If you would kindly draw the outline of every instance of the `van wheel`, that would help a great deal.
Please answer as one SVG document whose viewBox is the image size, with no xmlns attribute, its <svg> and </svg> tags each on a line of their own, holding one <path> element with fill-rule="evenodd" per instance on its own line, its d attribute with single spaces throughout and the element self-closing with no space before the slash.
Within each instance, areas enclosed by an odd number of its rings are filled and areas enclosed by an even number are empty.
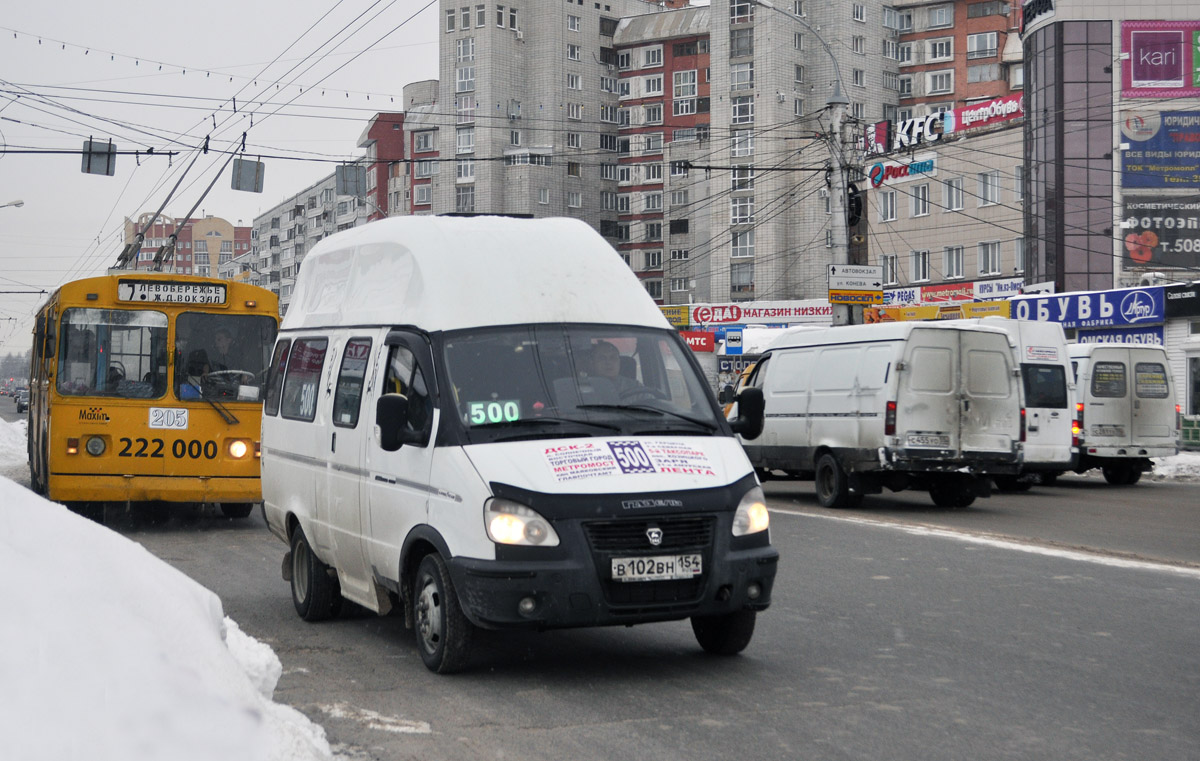
<svg viewBox="0 0 1200 761">
<path fill-rule="evenodd" d="M 248 517 L 251 513 L 255 503 L 220 503 L 220 510 L 225 517 L 233 519 L 239 519 Z"/>
<path fill-rule="evenodd" d="M 339 583 L 333 570 L 318 558 L 312 550 L 301 528 L 297 526 L 292 536 L 291 551 L 291 582 L 292 596 L 295 608 L 301 618 L 310 622 L 325 620 L 335 615 L 340 608 L 341 599 Z"/>
<path fill-rule="evenodd" d="M 692 629 L 698 642 L 706 652 L 718 655 L 736 655 L 747 647 L 753 636 L 756 620 L 756 611 L 740 610 L 729 614 L 710 616 L 692 616 L 691 621 Z"/>
<path fill-rule="evenodd" d="M 1102 466 L 1102 472 L 1105 479 L 1110 485 L 1130 485 L 1140 480 L 1140 470 L 1137 470 L 1135 466 L 1128 464 L 1118 464 L 1120 465 Z"/>
<path fill-rule="evenodd" d="M 930 484 L 929 493 L 935 505 L 945 508 L 966 508 L 976 500 L 976 495 L 968 482 L 955 480 L 935 481 Z"/>
<path fill-rule="evenodd" d="M 824 507 L 831 508 L 855 507 L 861 503 L 862 495 L 850 493 L 847 477 L 834 455 L 827 453 L 821 456 L 817 462 L 815 474 L 815 489 L 819 504 Z"/>
<path fill-rule="evenodd" d="M 1062 472 L 1052 471 L 1041 473 L 1039 477 L 1041 485 L 1048 486 L 1054 485 Z"/>
<path fill-rule="evenodd" d="M 437 553 L 431 553 L 422 559 L 418 568 L 413 598 L 415 629 L 418 648 L 423 661 L 428 669 L 436 673 L 446 674 L 461 670 L 468 661 L 474 627 L 463 613 L 444 561 Z"/>
</svg>

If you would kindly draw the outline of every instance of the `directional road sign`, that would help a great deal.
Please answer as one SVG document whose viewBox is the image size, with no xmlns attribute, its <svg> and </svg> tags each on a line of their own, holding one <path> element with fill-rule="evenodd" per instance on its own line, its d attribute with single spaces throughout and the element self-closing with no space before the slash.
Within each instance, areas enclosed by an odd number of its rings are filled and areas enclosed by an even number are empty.
<svg viewBox="0 0 1200 761">
<path fill-rule="evenodd" d="M 833 264 L 829 266 L 829 291 L 879 291 L 882 295 L 883 285 L 883 266 Z"/>
</svg>

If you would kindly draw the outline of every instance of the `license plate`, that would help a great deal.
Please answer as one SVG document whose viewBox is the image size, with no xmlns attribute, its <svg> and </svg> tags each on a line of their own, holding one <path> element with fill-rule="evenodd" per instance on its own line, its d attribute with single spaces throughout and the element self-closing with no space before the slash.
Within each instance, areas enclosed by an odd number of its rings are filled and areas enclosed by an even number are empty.
<svg viewBox="0 0 1200 761">
<path fill-rule="evenodd" d="M 692 578 L 701 574 L 702 568 L 702 559 L 700 554 L 622 558 L 613 558 L 611 562 L 611 573 L 613 581 L 628 582 L 671 580 Z"/>
<path fill-rule="evenodd" d="M 917 434 L 909 434 L 907 437 L 907 444 L 911 446 L 934 447 L 946 448 L 949 447 L 949 435 Z"/>
</svg>

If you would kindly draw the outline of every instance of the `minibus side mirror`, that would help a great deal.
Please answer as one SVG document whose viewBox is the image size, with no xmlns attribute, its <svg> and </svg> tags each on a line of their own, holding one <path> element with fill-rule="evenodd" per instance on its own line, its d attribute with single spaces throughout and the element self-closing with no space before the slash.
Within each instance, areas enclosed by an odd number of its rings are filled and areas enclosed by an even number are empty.
<svg viewBox="0 0 1200 761">
<path fill-rule="evenodd" d="M 420 430 L 412 430 L 410 417 L 410 401 L 406 395 L 395 393 L 381 395 L 377 402 L 376 413 L 376 424 L 379 433 L 380 445 L 385 451 L 396 451 L 404 444 L 423 444 L 425 434 Z"/>
<path fill-rule="evenodd" d="M 749 440 L 755 439 L 762 433 L 764 422 L 765 401 L 762 389 L 757 387 L 745 387 L 736 396 L 738 417 L 731 422 L 731 426 L 734 432 Z"/>
</svg>

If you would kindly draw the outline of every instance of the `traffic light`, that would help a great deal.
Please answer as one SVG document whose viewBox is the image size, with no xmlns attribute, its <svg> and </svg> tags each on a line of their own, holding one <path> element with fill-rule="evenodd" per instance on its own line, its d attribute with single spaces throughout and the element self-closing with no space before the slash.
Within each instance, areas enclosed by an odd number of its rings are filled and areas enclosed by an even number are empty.
<svg viewBox="0 0 1200 761">
<path fill-rule="evenodd" d="M 857 225 L 861 219 L 863 205 L 860 191 L 854 183 L 849 183 L 848 187 L 846 203 L 846 221 L 848 227 L 853 227 Z"/>
</svg>

